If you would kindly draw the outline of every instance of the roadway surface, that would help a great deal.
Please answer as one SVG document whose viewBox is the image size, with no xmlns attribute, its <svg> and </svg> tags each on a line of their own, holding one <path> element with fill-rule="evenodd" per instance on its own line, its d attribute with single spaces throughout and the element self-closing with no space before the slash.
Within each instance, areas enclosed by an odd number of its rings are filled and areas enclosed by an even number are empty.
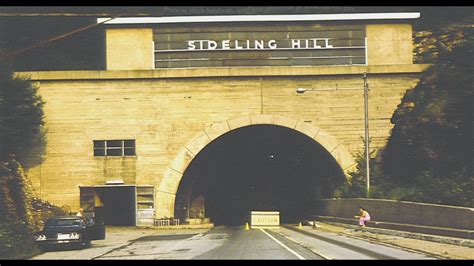
<svg viewBox="0 0 474 266">
<path fill-rule="evenodd" d="M 209 232 L 209 234 L 223 237 L 226 241 L 218 247 L 198 256 L 192 259 L 282 259 L 296 260 L 299 259 L 324 259 L 309 250 L 291 241 L 290 241 L 268 229 L 264 229 L 244 230 L 243 227 L 217 227 Z"/>
<path fill-rule="evenodd" d="M 297 260 L 354 259 L 432 259 L 424 254 L 411 252 L 388 246 L 355 239 L 332 233 L 307 228 L 300 230 L 294 226 L 281 227 L 276 229 L 258 229 L 246 230 L 242 227 L 232 227 L 218 226 L 210 230 L 203 229 L 171 230 L 143 230 L 127 228 L 108 232 L 106 240 L 93 241 L 91 248 L 80 250 L 58 250 L 47 252 L 32 259 L 93 259 L 97 260 L 118 259 L 142 259 L 146 260 L 157 259 L 268 259 Z"/>
</svg>

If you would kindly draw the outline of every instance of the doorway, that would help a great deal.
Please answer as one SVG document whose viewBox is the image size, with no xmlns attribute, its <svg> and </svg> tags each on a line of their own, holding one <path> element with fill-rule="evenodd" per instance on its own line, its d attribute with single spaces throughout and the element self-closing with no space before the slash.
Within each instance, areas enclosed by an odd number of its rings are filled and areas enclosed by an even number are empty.
<svg viewBox="0 0 474 266">
<path fill-rule="evenodd" d="M 105 225 L 120 226 L 136 226 L 136 186 L 124 185 L 103 185 L 105 186 L 80 187 L 80 191 L 81 207 L 86 211 L 93 211 L 96 217 L 100 217 L 104 219 Z"/>
</svg>

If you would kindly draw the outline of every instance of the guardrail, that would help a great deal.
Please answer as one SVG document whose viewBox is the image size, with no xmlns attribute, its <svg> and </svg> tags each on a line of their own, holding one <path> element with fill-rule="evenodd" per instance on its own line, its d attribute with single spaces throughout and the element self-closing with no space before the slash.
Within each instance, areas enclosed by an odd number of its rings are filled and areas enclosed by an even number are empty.
<svg viewBox="0 0 474 266">
<path fill-rule="evenodd" d="M 155 219 L 154 222 L 154 226 L 159 227 L 160 227 L 179 226 L 180 222 L 181 221 L 177 218 L 165 218 L 161 219 Z"/>
</svg>

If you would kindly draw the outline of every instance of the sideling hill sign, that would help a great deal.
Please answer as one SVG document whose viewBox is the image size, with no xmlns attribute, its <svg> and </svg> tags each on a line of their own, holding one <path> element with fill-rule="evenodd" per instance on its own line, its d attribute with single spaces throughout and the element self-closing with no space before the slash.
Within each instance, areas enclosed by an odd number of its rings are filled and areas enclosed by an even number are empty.
<svg viewBox="0 0 474 266">
<path fill-rule="evenodd" d="M 204 26 L 195 25 L 179 26 L 163 26 L 154 29 L 155 68 L 219 67 L 238 66 L 299 66 L 322 65 L 366 65 L 366 37 L 364 25 L 326 25 L 302 23 L 287 24 L 277 23 L 260 25 L 252 25 L 212 26 L 208 24 Z"/>
<path fill-rule="evenodd" d="M 252 40 L 240 41 L 240 45 L 238 40 L 223 40 L 219 42 L 214 40 L 189 40 L 188 43 L 188 50 L 229 50 L 233 49 L 238 50 L 246 50 L 285 49 L 289 49 L 288 47 L 282 48 L 278 48 L 278 44 L 276 40 Z M 291 49 L 325 49 L 334 48 L 333 45 L 329 44 L 330 38 L 315 38 L 311 39 L 291 39 Z"/>
</svg>

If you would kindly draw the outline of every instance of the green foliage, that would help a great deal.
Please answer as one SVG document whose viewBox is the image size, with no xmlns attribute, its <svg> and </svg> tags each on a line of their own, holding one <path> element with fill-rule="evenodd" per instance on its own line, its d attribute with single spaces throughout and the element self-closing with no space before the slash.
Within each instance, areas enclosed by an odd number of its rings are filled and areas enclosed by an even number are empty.
<svg viewBox="0 0 474 266">
<path fill-rule="evenodd" d="M 37 95 L 37 87 L 27 80 L 19 77 L 13 77 L 13 72 L 4 70 L 0 74 L 0 160 L 4 160 L 14 153 L 17 160 L 26 168 L 32 167 L 41 163 L 45 145 L 45 132 L 43 128 L 43 108 L 44 103 L 39 95 Z"/>
<path fill-rule="evenodd" d="M 35 212 L 33 203 L 37 206 L 38 200 L 33 198 L 33 190 L 30 182 L 25 175 L 23 166 L 32 167 L 40 163 L 42 158 L 43 148 L 45 143 L 43 126 L 43 112 L 42 108 L 44 103 L 37 94 L 37 87 L 33 86 L 28 80 L 13 76 L 13 72 L 8 70 L 9 64 L 1 61 L 0 84 L 0 258 L 9 259 L 27 258 L 39 252 L 33 240 L 33 233 L 41 227 L 45 212 Z"/>
<path fill-rule="evenodd" d="M 425 72 L 417 86 L 406 93 L 391 120 L 395 125 L 383 155 L 383 177 L 388 196 L 408 200 L 467 206 L 473 206 L 472 202 L 474 181 L 472 173 L 472 145 L 473 141 L 472 126 L 472 95 L 473 75 L 472 61 L 474 42 L 468 34 L 465 41 L 453 49 L 440 54 L 437 63 Z"/>
<path fill-rule="evenodd" d="M 463 24 L 462 22 L 458 24 L 452 24 L 445 27 L 426 30 L 422 31 L 414 32 L 414 62 L 418 64 L 430 63 L 435 63 L 442 52 L 451 51 L 465 40 L 468 35 L 467 28 L 470 23 Z"/>
<path fill-rule="evenodd" d="M 34 244 L 32 235 L 35 228 L 35 222 L 32 215 L 31 204 L 31 197 L 28 192 L 30 188 L 28 185 L 28 181 L 25 177 L 22 169 L 18 162 L 11 158 L 8 162 L 3 162 L 0 166 L 0 254 L 0 258 L 16 258 L 25 256 L 28 254 L 37 252 Z"/>
<path fill-rule="evenodd" d="M 418 201 L 422 201 L 422 196 L 421 192 L 414 187 L 394 187 L 396 188 L 389 189 L 389 191 L 387 195 L 388 198 L 394 200 L 408 200 L 417 202 Z"/>
<path fill-rule="evenodd" d="M 366 172 L 366 155 L 365 150 L 357 154 L 355 159 L 356 165 L 356 169 L 349 173 L 350 178 L 350 182 L 346 182 L 336 190 L 335 197 L 350 198 L 365 198 L 367 195 L 366 187 L 367 183 Z M 371 158 L 369 162 L 371 181 L 369 195 L 371 197 L 382 197 L 383 193 L 379 184 L 381 180 L 378 178 L 380 174 L 380 165 L 375 159 Z M 372 156 L 375 151 L 374 149 L 370 154 Z M 365 147 L 365 140 L 362 138 L 364 145 Z M 369 142 L 370 145 L 370 139 Z"/>
<path fill-rule="evenodd" d="M 31 227 L 33 223 L 31 219 L 31 199 L 29 196 L 30 188 L 28 180 L 25 178 L 23 170 L 20 164 L 12 158 L 6 162 L 4 162 L 0 171 L 0 176 L 2 176 L 1 182 L 2 182 L 0 199 L 4 199 L 0 202 L 2 211 L 6 211 L 2 217 L 11 220 L 20 220 L 25 221 L 26 225 Z"/>
<path fill-rule="evenodd" d="M 31 182 L 27 179 L 21 166 L 18 161 L 11 157 L 0 165 L 0 258 L 6 259 L 17 258 L 24 258 L 29 257 L 39 252 L 33 240 L 33 233 L 41 229 L 45 221 L 51 217 L 65 214 L 61 209 L 49 203 L 34 197 Z"/>
<path fill-rule="evenodd" d="M 27 258 L 39 253 L 38 249 L 33 241 L 32 232 L 26 225 L 21 223 L 10 221 L 5 221 L 1 220 L 0 223 L 0 259 L 22 259 Z"/>
</svg>

